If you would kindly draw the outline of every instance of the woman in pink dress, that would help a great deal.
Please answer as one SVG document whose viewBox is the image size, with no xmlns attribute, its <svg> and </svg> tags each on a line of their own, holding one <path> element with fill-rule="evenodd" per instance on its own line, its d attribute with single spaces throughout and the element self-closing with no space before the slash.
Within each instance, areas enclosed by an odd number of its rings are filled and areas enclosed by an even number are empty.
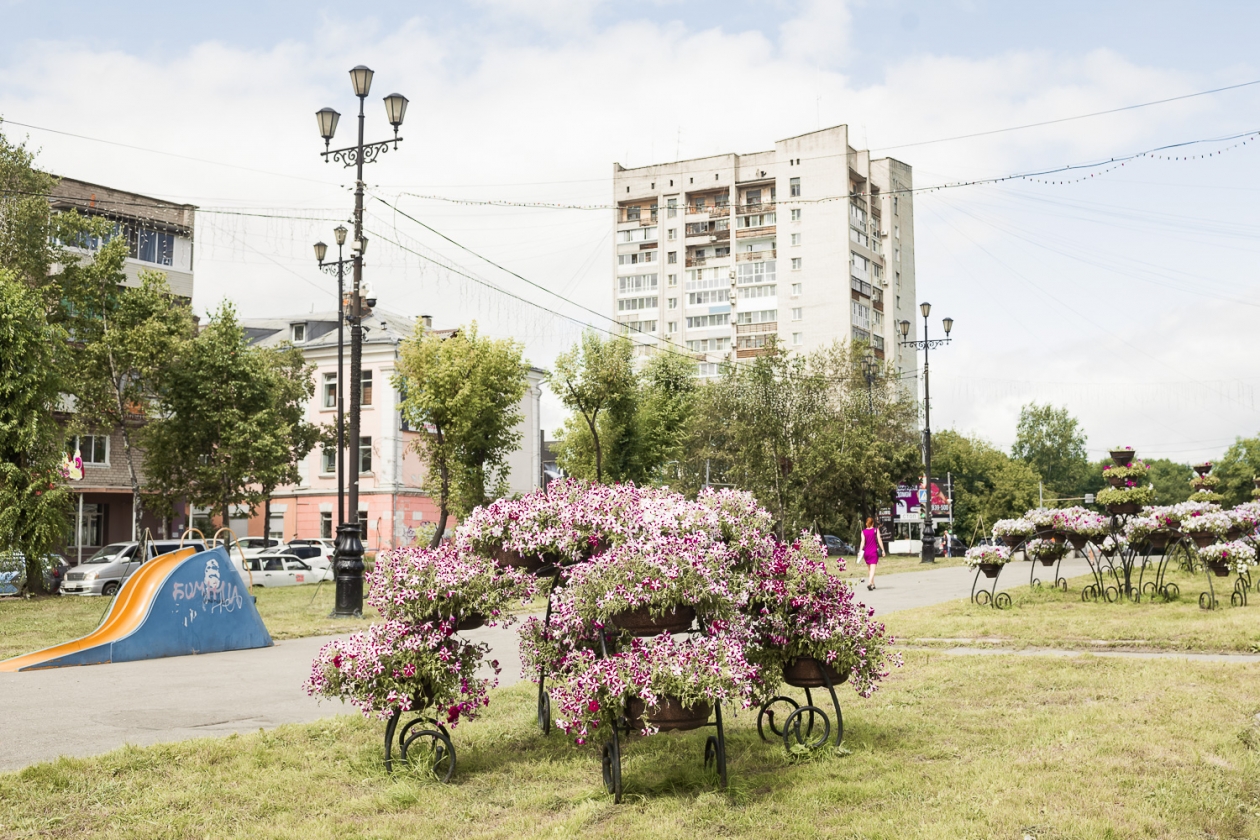
<svg viewBox="0 0 1260 840">
<path fill-rule="evenodd" d="M 881 535 L 876 527 L 873 518 L 867 517 L 861 536 L 859 548 L 859 554 L 868 566 L 868 577 L 867 586 L 868 590 L 875 590 L 874 578 L 879 556 L 885 553 Z"/>
</svg>

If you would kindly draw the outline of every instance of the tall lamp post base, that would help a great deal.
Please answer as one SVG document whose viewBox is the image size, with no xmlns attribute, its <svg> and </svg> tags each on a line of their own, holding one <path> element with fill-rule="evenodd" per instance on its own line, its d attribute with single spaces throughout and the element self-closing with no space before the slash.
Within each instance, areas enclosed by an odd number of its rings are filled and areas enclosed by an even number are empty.
<svg viewBox="0 0 1260 840">
<path fill-rule="evenodd" d="M 336 549 L 333 564 L 335 576 L 335 607 L 329 618 L 362 618 L 363 598 L 364 551 L 357 523 L 344 523 L 339 525 Z"/>
<path fill-rule="evenodd" d="M 935 564 L 934 530 L 930 527 L 925 527 L 923 534 L 921 554 L 921 564 Z"/>
</svg>

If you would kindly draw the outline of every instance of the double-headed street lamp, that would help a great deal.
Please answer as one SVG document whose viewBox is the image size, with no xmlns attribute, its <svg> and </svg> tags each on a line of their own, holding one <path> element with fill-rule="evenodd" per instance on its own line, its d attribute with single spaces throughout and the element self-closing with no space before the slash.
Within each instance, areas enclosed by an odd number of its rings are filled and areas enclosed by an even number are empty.
<svg viewBox="0 0 1260 840">
<path fill-rule="evenodd" d="M 317 260 L 322 270 L 330 274 L 335 274 L 338 280 L 337 311 L 337 332 L 338 350 L 336 406 L 337 412 L 337 459 L 336 463 L 338 504 L 337 513 L 338 527 L 345 522 L 345 484 L 344 463 L 345 459 L 344 420 L 344 323 L 346 315 L 344 284 L 344 267 L 348 261 L 343 258 L 342 251 L 348 230 L 342 225 L 338 225 L 334 230 L 335 241 L 338 248 L 338 258 L 335 262 L 325 263 L 327 245 L 321 241 L 317 242 L 314 247 Z"/>
<path fill-rule="evenodd" d="M 333 617 L 361 616 L 363 600 L 363 547 L 358 512 L 358 491 L 362 365 L 362 325 L 363 303 L 361 296 L 363 257 L 367 242 L 363 232 L 364 163 L 372 162 L 403 139 L 398 134 L 409 100 L 396 92 L 384 98 L 387 119 L 395 131 L 393 140 L 364 144 L 365 105 L 374 73 L 361 64 L 350 71 L 354 94 L 359 98 L 357 145 L 335 150 L 329 148 L 340 117 L 334 109 L 326 107 L 316 113 L 320 134 L 326 145 L 324 161 L 334 160 L 356 169 L 355 198 L 351 265 L 353 272 L 349 311 L 345 316 L 351 325 L 351 338 L 349 442 L 356 456 L 352 460 L 348 488 L 348 508 L 354 524 L 346 523 L 344 509 L 339 517 L 335 558 L 336 596 Z M 339 370 L 338 386 L 340 394 L 341 379 Z"/>
<path fill-rule="evenodd" d="M 922 506 L 924 521 L 922 529 L 922 546 L 921 563 L 935 563 L 934 532 L 932 520 L 930 404 L 928 351 L 932 348 L 950 343 L 949 335 L 953 325 L 953 318 L 944 318 L 942 322 L 946 335 L 945 339 L 928 340 L 928 318 L 931 308 L 930 303 L 924 302 L 919 305 L 924 319 L 924 340 L 907 340 L 911 324 L 907 319 L 898 323 L 902 339 L 901 346 L 924 350 L 923 380 L 924 386 L 924 414 L 923 449 L 925 484 L 925 501 Z"/>
</svg>

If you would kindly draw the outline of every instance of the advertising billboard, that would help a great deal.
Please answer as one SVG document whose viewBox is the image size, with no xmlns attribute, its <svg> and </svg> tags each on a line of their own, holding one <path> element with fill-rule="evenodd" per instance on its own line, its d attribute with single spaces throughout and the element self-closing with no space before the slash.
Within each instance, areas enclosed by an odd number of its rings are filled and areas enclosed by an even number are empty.
<svg viewBox="0 0 1260 840">
<path fill-rule="evenodd" d="M 894 515 L 895 522 L 915 522 L 922 520 L 922 506 L 926 501 L 926 492 L 923 487 L 900 483 L 897 488 Z M 931 508 L 933 519 L 950 519 L 950 501 L 946 483 L 938 478 L 931 481 Z"/>
</svg>

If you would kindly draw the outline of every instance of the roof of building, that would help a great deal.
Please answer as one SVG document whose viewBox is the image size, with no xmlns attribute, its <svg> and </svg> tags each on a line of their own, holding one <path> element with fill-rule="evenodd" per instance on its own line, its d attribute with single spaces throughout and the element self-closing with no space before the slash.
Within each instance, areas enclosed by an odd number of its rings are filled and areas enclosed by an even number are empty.
<svg viewBox="0 0 1260 840">
<path fill-rule="evenodd" d="M 49 197 L 50 206 L 59 210 L 77 210 L 83 213 L 118 219 L 134 219 L 169 229 L 179 234 L 192 237 L 196 206 L 172 202 L 71 178 L 62 177 Z"/>
<path fill-rule="evenodd" d="M 303 323 L 306 328 L 305 340 L 301 343 L 301 347 L 335 347 L 337 343 L 337 314 L 334 310 L 298 314 L 285 318 L 242 319 L 241 323 L 252 342 L 264 346 L 274 346 L 291 341 L 291 326 Z M 417 319 L 377 308 L 369 315 L 363 316 L 364 344 L 395 344 L 413 335 Z M 452 335 L 457 330 L 437 330 L 438 335 Z M 350 332 L 348 324 L 345 333 L 345 342 L 349 344 Z"/>
</svg>

